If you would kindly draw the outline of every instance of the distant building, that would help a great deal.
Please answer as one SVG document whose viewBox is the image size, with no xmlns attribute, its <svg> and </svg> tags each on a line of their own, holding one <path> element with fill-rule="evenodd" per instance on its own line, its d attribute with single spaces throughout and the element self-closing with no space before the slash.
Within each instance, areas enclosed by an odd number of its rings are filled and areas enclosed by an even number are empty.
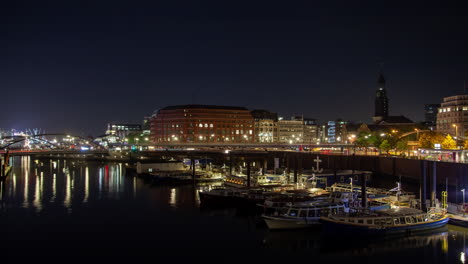
<svg viewBox="0 0 468 264">
<path fill-rule="evenodd" d="M 254 120 L 249 110 L 243 107 L 207 105 L 177 105 L 175 106 L 169 106 L 158 110 L 151 120 L 151 139 L 153 143 L 218 143 L 222 142 L 227 143 L 250 143 L 254 142 Z"/>
<path fill-rule="evenodd" d="M 106 147 L 110 146 L 114 144 L 121 144 L 121 140 L 118 136 L 110 134 L 104 134 L 106 135 L 101 135 L 96 137 L 93 141 L 95 143 Z"/>
<path fill-rule="evenodd" d="M 402 115 L 398 116 L 389 116 L 389 101 L 387 96 L 386 87 L 386 82 L 384 77 L 382 73 L 381 73 L 378 79 L 377 86 L 375 101 L 375 108 L 373 120 L 376 125 L 383 126 L 413 126 L 414 122 L 408 118 Z"/>
<path fill-rule="evenodd" d="M 346 143 L 347 141 L 347 131 L 346 126 L 347 122 L 340 119 L 336 120 L 328 121 L 326 124 L 322 125 L 322 129 L 320 141 L 322 143 Z"/>
<path fill-rule="evenodd" d="M 378 122 L 382 120 L 387 118 L 389 113 L 389 105 L 386 90 L 385 83 L 385 79 L 382 73 L 380 75 L 377 83 L 378 85 L 375 98 L 374 105 L 374 116 L 373 118 L 374 122 Z"/>
<path fill-rule="evenodd" d="M 3 137 L 12 136 L 13 134 L 12 130 L 1 129 L 0 127 L 0 138 Z"/>
<path fill-rule="evenodd" d="M 396 126 L 394 127 L 403 126 L 414 126 L 415 124 L 414 122 L 406 117 L 401 115 L 402 116 L 389 116 L 386 118 L 378 122 L 376 122 L 376 125 L 383 126 Z"/>
<path fill-rule="evenodd" d="M 304 139 L 304 122 L 302 117 L 292 117 L 291 120 L 285 120 L 279 117 L 278 124 L 278 142 L 281 143 L 298 144 L 302 144 Z"/>
<path fill-rule="evenodd" d="M 113 123 L 108 123 L 107 128 L 106 135 L 113 135 L 118 137 L 122 140 L 131 133 L 137 133 L 142 131 L 142 126 L 139 124 L 133 124 Z"/>
<path fill-rule="evenodd" d="M 430 130 L 434 130 L 436 129 L 436 125 L 438 109 L 439 109 L 441 105 L 439 104 L 426 104 L 425 107 L 425 120 L 424 125 L 426 125 Z"/>
<path fill-rule="evenodd" d="M 468 95 L 454 95 L 456 96 L 445 97 L 442 102 L 437 114 L 436 127 L 438 132 L 446 133 L 456 137 L 460 136 L 464 136 L 466 131 L 468 130 Z"/>
<path fill-rule="evenodd" d="M 277 113 L 270 112 L 266 110 L 254 110 L 250 112 L 254 120 L 254 126 L 255 142 L 262 143 L 272 143 L 278 141 L 278 117 Z"/>
<path fill-rule="evenodd" d="M 318 140 L 318 133 L 319 127 L 316 119 L 308 118 L 304 118 L 303 123 L 304 123 L 304 127 L 303 129 L 304 133 L 303 142 L 305 144 L 317 144 Z"/>
<path fill-rule="evenodd" d="M 143 120 L 142 130 L 143 134 L 149 135 L 150 133 L 151 118 L 153 117 L 150 116 L 145 116 Z"/>
</svg>

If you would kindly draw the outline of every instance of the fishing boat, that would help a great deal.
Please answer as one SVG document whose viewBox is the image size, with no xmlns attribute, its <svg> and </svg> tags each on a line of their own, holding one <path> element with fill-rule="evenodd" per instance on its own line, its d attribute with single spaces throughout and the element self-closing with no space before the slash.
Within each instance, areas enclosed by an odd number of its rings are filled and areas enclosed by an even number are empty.
<svg viewBox="0 0 468 264">
<path fill-rule="evenodd" d="M 427 212 L 417 209 L 405 207 L 371 211 L 365 210 L 348 213 L 334 214 L 330 214 L 326 216 L 322 216 L 320 220 L 322 223 L 325 231 L 331 233 L 338 232 L 341 234 L 377 235 L 390 234 L 405 234 L 434 229 L 445 226 L 449 220 L 446 214 L 442 211 L 437 211 L 433 208 Z"/>
</svg>

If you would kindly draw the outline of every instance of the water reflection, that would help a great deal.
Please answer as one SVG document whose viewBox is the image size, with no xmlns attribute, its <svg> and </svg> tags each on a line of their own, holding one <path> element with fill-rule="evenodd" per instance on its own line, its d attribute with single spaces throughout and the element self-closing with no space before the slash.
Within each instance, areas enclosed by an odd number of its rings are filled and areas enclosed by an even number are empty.
<svg viewBox="0 0 468 264">
<path fill-rule="evenodd" d="M 28 209 L 40 214 L 43 210 L 52 207 L 56 208 L 61 207 L 67 209 L 68 213 L 72 213 L 72 208 L 82 206 L 90 202 L 102 199 L 119 199 L 124 193 L 124 183 L 125 171 L 123 165 L 118 163 L 106 164 L 97 163 L 90 165 L 83 161 L 71 161 L 56 159 L 37 159 L 33 160 L 28 156 L 16 157 L 12 159 L 13 168 L 12 172 L 1 185 L 1 203 L 2 209 L 17 208 L 19 204 L 21 208 Z M 138 183 L 132 180 L 125 185 L 132 185 Z M 135 192 L 136 188 L 132 186 L 129 192 Z"/>
<path fill-rule="evenodd" d="M 12 227 L 20 234 L 26 234 L 22 229 L 34 226 L 22 242 L 33 241 L 39 237 L 49 243 L 54 242 L 61 246 L 63 240 L 80 241 L 75 246 L 85 250 L 84 244 L 95 242 L 94 247 L 98 248 L 104 244 L 126 247 L 117 251 L 125 251 L 129 245 L 128 241 L 136 242 L 143 238 L 152 240 L 137 244 L 136 254 L 153 250 L 141 250 L 141 247 L 170 247 L 169 241 L 176 238 L 179 243 L 174 243 L 175 252 L 180 252 L 180 245 L 196 245 L 202 247 L 206 243 L 222 252 L 231 254 L 234 247 L 239 253 L 254 248 L 259 255 L 265 253 L 269 256 L 285 255 L 290 256 L 303 255 L 315 260 L 315 256 L 321 256 L 323 260 L 331 261 L 338 258 L 345 261 L 351 256 L 365 256 L 368 263 L 387 263 L 391 261 L 409 262 L 412 257 L 415 262 L 434 263 L 464 263 L 466 254 L 466 239 L 468 235 L 468 229 L 451 226 L 423 234 L 391 238 L 369 239 L 359 237 L 346 239 L 324 235 L 320 229 L 302 230 L 291 232 L 273 232 L 268 230 L 263 222 L 255 216 L 247 216 L 239 214 L 233 209 L 200 209 L 198 191 L 219 187 L 211 184 L 195 186 L 191 184 L 180 186 L 146 184 L 142 178 L 125 176 L 125 165 L 117 163 L 105 163 L 50 159 L 32 159 L 28 157 L 17 157 L 12 160 L 13 168 L 12 174 L 4 182 L 0 181 L 0 214 L 2 223 L 8 222 L 9 233 Z M 207 252 L 205 247 L 190 252 L 190 256 Z M 57 239 L 48 239 L 49 234 L 64 234 Z M 22 244 L 18 244 L 18 252 L 24 250 Z M 37 245 L 33 243 L 28 249 L 35 249 Z M 7 244 L 15 239 L 5 240 Z"/>
</svg>

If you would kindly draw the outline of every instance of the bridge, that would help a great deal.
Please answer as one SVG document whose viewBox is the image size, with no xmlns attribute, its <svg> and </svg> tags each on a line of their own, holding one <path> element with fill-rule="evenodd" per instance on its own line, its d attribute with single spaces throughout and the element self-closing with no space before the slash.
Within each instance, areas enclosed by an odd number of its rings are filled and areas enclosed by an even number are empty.
<svg viewBox="0 0 468 264">
<path fill-rule="evenodd" d="M 81 146 L 90 146 L 97 149 L 104 149 L 99 145 L 94 143 L 91 139 L 87 139 L 83 137 L 66 133 L 49 133 L 45 134 L 23 135 L 8 136 L 0 138 L 1 145 L 0 146 L 0 150 L 4 150 L 8 149 L 16 144 L 23 142 L 27 143 L 28 147 L 32 143 L 43 149 L 68 149 L 72 146 L 80 145 Z M 62 141 L 57 141 L 56 137 L 62 137 Z M 54 139 L 46 139 L 49 137 L 54 137 Z M 25 149 L 31 149 L 30 147 Z"/>
</svg>

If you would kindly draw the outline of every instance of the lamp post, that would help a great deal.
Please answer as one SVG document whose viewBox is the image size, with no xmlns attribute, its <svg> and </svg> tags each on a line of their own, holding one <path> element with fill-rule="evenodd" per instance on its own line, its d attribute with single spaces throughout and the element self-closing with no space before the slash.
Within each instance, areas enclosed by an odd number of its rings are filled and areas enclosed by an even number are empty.
<svg viewBox="0 0 468 264">
<path fill-rule="evenodd" d="M 455 137 L 458 137 L 458 126 L 456 124 L 452 124 L 453 127 L 455 127 L 455 132 L 456 130 Z"/>
<path fill-rule="evenodd" d="M 464 203 L 465 205 L 465 189 L 461 189 L 462 193 L 462 199 L 463 203 L 462 204 L 463 216 L 465 216 L 465 208 Z"/>
</svg>

